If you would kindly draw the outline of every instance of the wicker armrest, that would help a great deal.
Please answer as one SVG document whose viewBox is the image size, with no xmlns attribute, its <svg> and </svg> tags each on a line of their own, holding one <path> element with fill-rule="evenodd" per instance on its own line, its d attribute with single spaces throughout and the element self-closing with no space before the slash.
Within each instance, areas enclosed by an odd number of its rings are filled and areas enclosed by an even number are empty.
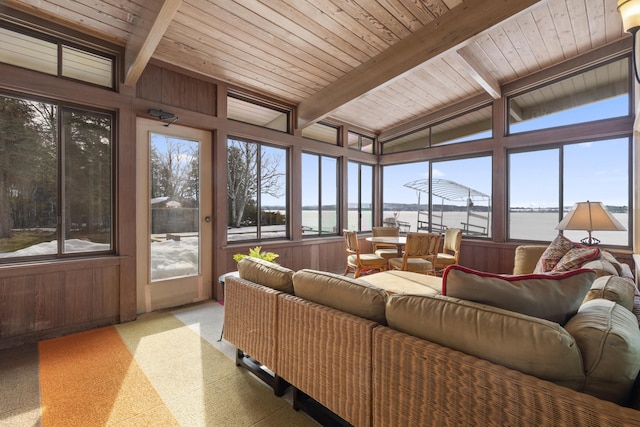
<svg viewBox="0 0 640 427">
<path fill-rule="evenodd" d="M 273 370 L 277 364 L 277 312 L 278 296 L 282 292 L 239 278 L 230 277 L 226 280 L 225 287 L 224 334 L 225 339 L 264 365 Z"/>
<path fill-rule="evenodd" d="M 279 307 L 280 319 L 278 332 L 280 353 L 278 360 L 277 371 L 281 377 L 351 424 L 359 426 L 371 426 L 372 400 L 372 367 L 372 331 L 379 324 L 375 322 L 287 294 L 280 294 L 279 299 Z"/>
</svg>

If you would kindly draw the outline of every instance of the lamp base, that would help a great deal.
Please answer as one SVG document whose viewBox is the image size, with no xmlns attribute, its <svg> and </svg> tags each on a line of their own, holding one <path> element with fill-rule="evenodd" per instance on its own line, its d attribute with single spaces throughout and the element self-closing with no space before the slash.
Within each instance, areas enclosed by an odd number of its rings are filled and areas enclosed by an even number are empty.
<svg viewBox="0 0 640 427">
<path fill-rule="evenodd" d="M 590 246 L 595 246 L 599 244 L 600 242 L 600 240 L 596 238 L 590 236 L 582 239 L 581 238 L 581 242 L 583 245 Z"/>
</svg>

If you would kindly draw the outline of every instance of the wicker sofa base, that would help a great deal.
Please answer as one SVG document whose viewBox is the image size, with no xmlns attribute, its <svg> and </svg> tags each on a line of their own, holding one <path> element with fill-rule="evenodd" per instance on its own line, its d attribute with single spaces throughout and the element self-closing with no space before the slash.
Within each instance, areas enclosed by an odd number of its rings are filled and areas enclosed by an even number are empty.
<svg viewBox="0 0 640 427">
<path fill-rule="evenodd" d="M 309 412 L 306 395 L 344 420 L 357 427 L 420 426 L 551 426 L 640 426 L 640 411 L 622 406 L 539 379 L 395 330 L 366 319 L 248 282 L 242 279 L 229 279 L 225 304 L 225 338 L 252 356 L 259 354 L 272 361 L 269 368 L 294 387 L 295 407 Z M 341 425 L 327 420 L 324 425 Z"/>
</svg>

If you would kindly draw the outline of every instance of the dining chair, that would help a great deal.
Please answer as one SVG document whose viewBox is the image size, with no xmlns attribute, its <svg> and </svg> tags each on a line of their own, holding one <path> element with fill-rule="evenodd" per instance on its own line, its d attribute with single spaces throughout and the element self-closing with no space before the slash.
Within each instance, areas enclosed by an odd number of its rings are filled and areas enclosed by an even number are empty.
<svg viewBox="0 0 640 427">
<path fill-rule="evenodd" d="M 385 243 L 380 243 L 372 242 L 373 252 L 377 255 L 382 257 L 387 260 L 391 258 L 397 257 L 398 253 L 397 245 Z M 399 236 L 399 227 L 394 227 L 385 226 L 383 227 L 372 227 L 372 237 L 395 237 Z"/>
<path fill-rule="evenodd" d="M 437 254 L 435 269 L 437 274 L 441 274 L 446 266 L 458 264 L 462 237 L 462 230 L 458 228 L 448 228 L 445 232 L 442 251 Z"/>
<path fill-rule="evenodd" d="M 373 253 L 360 253 L 356 231 L 343 230 L 343 233 L 345 238 L 345 242 L 347 255 L 347 263 L 344 274 L 346 276 L 352 269 L 354 272 L 354 278 L 358 278 L 363 272 L 386 271 L 387 267 L 387 260 Z"/>
<path fill-rule="evenodd" d="M 425 274 L 435 275 L 435 260 L 440 246 L 441 236 L 439 233 L 407 233 L 405 249 L 403 257 L 389 259 L 389 269 L 409 271 Z"/>
</svg>

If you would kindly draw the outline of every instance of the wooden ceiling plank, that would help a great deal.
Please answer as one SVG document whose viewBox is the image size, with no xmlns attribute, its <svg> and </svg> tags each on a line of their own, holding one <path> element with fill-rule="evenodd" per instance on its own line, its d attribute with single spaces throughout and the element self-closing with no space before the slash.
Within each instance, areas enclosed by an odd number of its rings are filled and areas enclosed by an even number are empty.
<svg viewBox="0 0 640 427">
<path fill-rule="evenodd" d="M 516 49 L 503 28 L 499 28 L 490 33 L 490 37 L 482 37 L 476 42 L 491 61 L 492 62 L 494 71 L 498 73 L 498 80 L 502 82 L 515 79 L 526 74 L 527 69 Z"/>
<path fill-rule="evenodd" d="M 625 34 L 622 24 L 621 16 L 617 9 L 617 3 L 605 1 L 605 7 L 604 5 L 605 15 L 606 39 L 607 43 L 620 39 Z"/>
<path fill-rule="evenodd" d="M 526 39 L 537 61 L 541 68 L 553 63 L 549 52 L 532 13 L 526 13 L 517 19 L 518 23 L 523 35 Z"/>
<path fill-rule="evenodd" d="M 246 75 L 270 75 L 274 81 L 280 81 L 284 85 L 310 93 L 320 90 L 323 85 L 319 80 L 287 64 L 276 64 L 267 60 L 274 60 L 273 56 L 258 56 L 246 55 L 239 47 L 237 41 L 235 45 L 229 45 L 220 40 L 206 44 L 209 49 L 201 51 L 199 56 L 217 64 L 220 67 L 236 64 L 245 71 Z M 178 22 L 174 22 L 172 30 L 165 35 L 165 39 L 162 44 L 170 42 L 178 46 L 189 46 L 193 44 L 193 37 L 198 35 L 189 33 L 190 27 Z"/>
<path fill-rule="evenodd" d="M 606 42 L 606 33 L 604 3 L 602 0 L 585 0 L 585 5 L 588 23 L 591 42 L 592 47 L 600 46 Z"/>
<path fill-rule="evenodd" d="M 381 50 L 375 48 L 368 43 L 362 43 L 362 38 L 350 28 L 344 26 L 329 16 L 322 10 L 315 5 L 305 1 L 291 2 L 285 2 L 281 0 L 269 0 L 268 5 L 278 14 L 297 23 L 332 45 L 353 57 L 362 62 L 379 53 Z"/>
<path fill-rule="evenodd" d="M 200 31 L 212 37 L 218 32 L 223 32 L 232 38 L 236 37 L 246 41 L 248 44 L 250 39 L 257 48 L 275 55 L 289 56 L 298 60 L 307 70 L 314 69 L 322 79 L 327 79 L 332 81 L 352 68 L 328 54 L 318 55 L 317 49 L 308 49 L 312 46 L 301 39 L 285 32 L 282 28 L 274 27 L 272 31 L 265 31 L 268 24 L 262 25 L 264 19 L 255 15 L 255 25 L 230 11 L 215 4 L 204 0 L 190 0 L 189 5 L 181 8 L 180 13 L 189 13 L 198 15 L 200 20 L 209 21 L 210 25 L 206 26 L 201 26 Z M 286 49 L 281 48 L 285 43 L 286 37 Z M 243 14 L 246 18 L 248 13 Z"/>
<path fill-rule="evenodd" d="M 441 7 L 445 12 L 449 10 L 441 1 L 431 2 L 429 3 L 437 3 L 434 12 L 424 1 L 406 0 L 400 0 L 407 9 L 421 22 L 423 26 L 432 21 L 437 17 L 435 16 L 440 16 L 443 12 L 439 11 Z"/>
<path fill-rule="evenodd" d="M 556 28 L 547 3 L 547 4 L 532 10 L 532 14 L 542 38 L 542 40 L 546 47 L 549 54 L 550 62 L 559 62 L 566 59 L 564 54 Z"/>
<path fill-rule="evenodd" d="M 575 56 L 578 54 L 578 50 L 567 5 L 565 1 L 553 1 L 547 3 L 547 7 L 549 8 L 559 39 L 560 44 L 563 50 L 565 58 L 570 58 Z"/>
<path fill-rule="evenodd" d="M 527 74 L 537 71 L 541 68 L 537 58 L 522 31 L 522 29 L 517 21 L 511 20 L 503 25 L 505 33 L 513 45 L 516 53 L 520 56 L 521 62 L 525 65 Z"/>
<path fill-rule="evenodd" d="M 115 27 L 107 26 L 99 22 L 97 23 L 103 25 L 96 25 L 96 22 L 89 23 L 74 11 L 58 7 L 47 2 L 16 0 L 0 0 L 0 4 L 25 13 L 91 36 L 119 46 L 124 46 L 129 37 L 129 32 L 123 30 Z"/>
<path fill-rule="evenodd" d="M 424 25 L 409 9 L 405 7 L 401 1 L 379 0 L 378 1 L 388 12 L 402 23 L 406 27 L 412 32 L 414 32 L 423 27 Z"/>
<path fill-rule="evenodd" d="M 265 24 L 270 32 L 278 26 L 285 32 L 285 40 L 293 35 L 303 39 L 316 49 L 324 52 L 338 59 L 351 67 L 358 67 L 366 57 L 355 58 L 311 31 L 294 21 L 285 18 L 269 6 L 261 3 L 258 1 L 252 1 L 250 11 L 264 18 Z M 233 2 L 229 2 L 232 4 L 225 4 L 224 7 L 238 6 Z"/>
<path fill-rule="evenodd" d="M 408 27 L 394 16 L 381 4 L 379 0 L 353 0 L 354 4 L 356 4 L 363 10 L 365 14 L 371 16 L 385 27 L 399 39 L 402 39 L 411 34 L 411 32 Z"/>
<path fill-rule="evenodd" d="M 387 84 L 424 63 L 465 42 L 480 33 L 535 4 L 537 0 L 521 0 L 505 2 L 498 2 L 494 0 L 468 0 L 439 19 L 400 41 L 396 45 L 353 70 L 343 77 L 299 104 L 297 128 L 303 127 L 324 117 L 340 106 L 353 100 L 382 85 Z"/>
<path fill-rule="evenodd" d="M 572 31 L 576 41 L 576 45 L 579 53 L 584 53 L 592 48 L 590 35 L 588 18 L 584 0 L 567 0 L 567 6 L 570 16 Z"/>
<path fill-rule="evenodd" d="M 225 33 L 217 31 L 212 27 L 200 25 L 197 20 L 182 13 L 175 17 L 172 25 L 166 34 L 167 38 L 188 44 L 203 43 L 202 51 L 221 52 L 245 60 L 248 68 L 256 71 L 263 69 L 290 79 L 293 75 L 304 84 L 317 90 L 333 81 L 335 77 L 307 64 L 284 52 L 265 51 L 250 43 L 262 43 L 254 39 L 245 41 L 244 36 L 235 38 Z M 248 57 L 254 60 L 246 61 Z"/>
<path fill-rule="evenodd" d="M 156 0 L 152 3 L 157 8 L 148 10 L 136 23 L 132 33 L 131 38 L 127 44 L 125 51 L 125 75 L 124 84 L 128 86 L 134 86 L 148 63 L 181 4 L 183 0 L 165 0 L 161 2 Z"/>
</svg>

